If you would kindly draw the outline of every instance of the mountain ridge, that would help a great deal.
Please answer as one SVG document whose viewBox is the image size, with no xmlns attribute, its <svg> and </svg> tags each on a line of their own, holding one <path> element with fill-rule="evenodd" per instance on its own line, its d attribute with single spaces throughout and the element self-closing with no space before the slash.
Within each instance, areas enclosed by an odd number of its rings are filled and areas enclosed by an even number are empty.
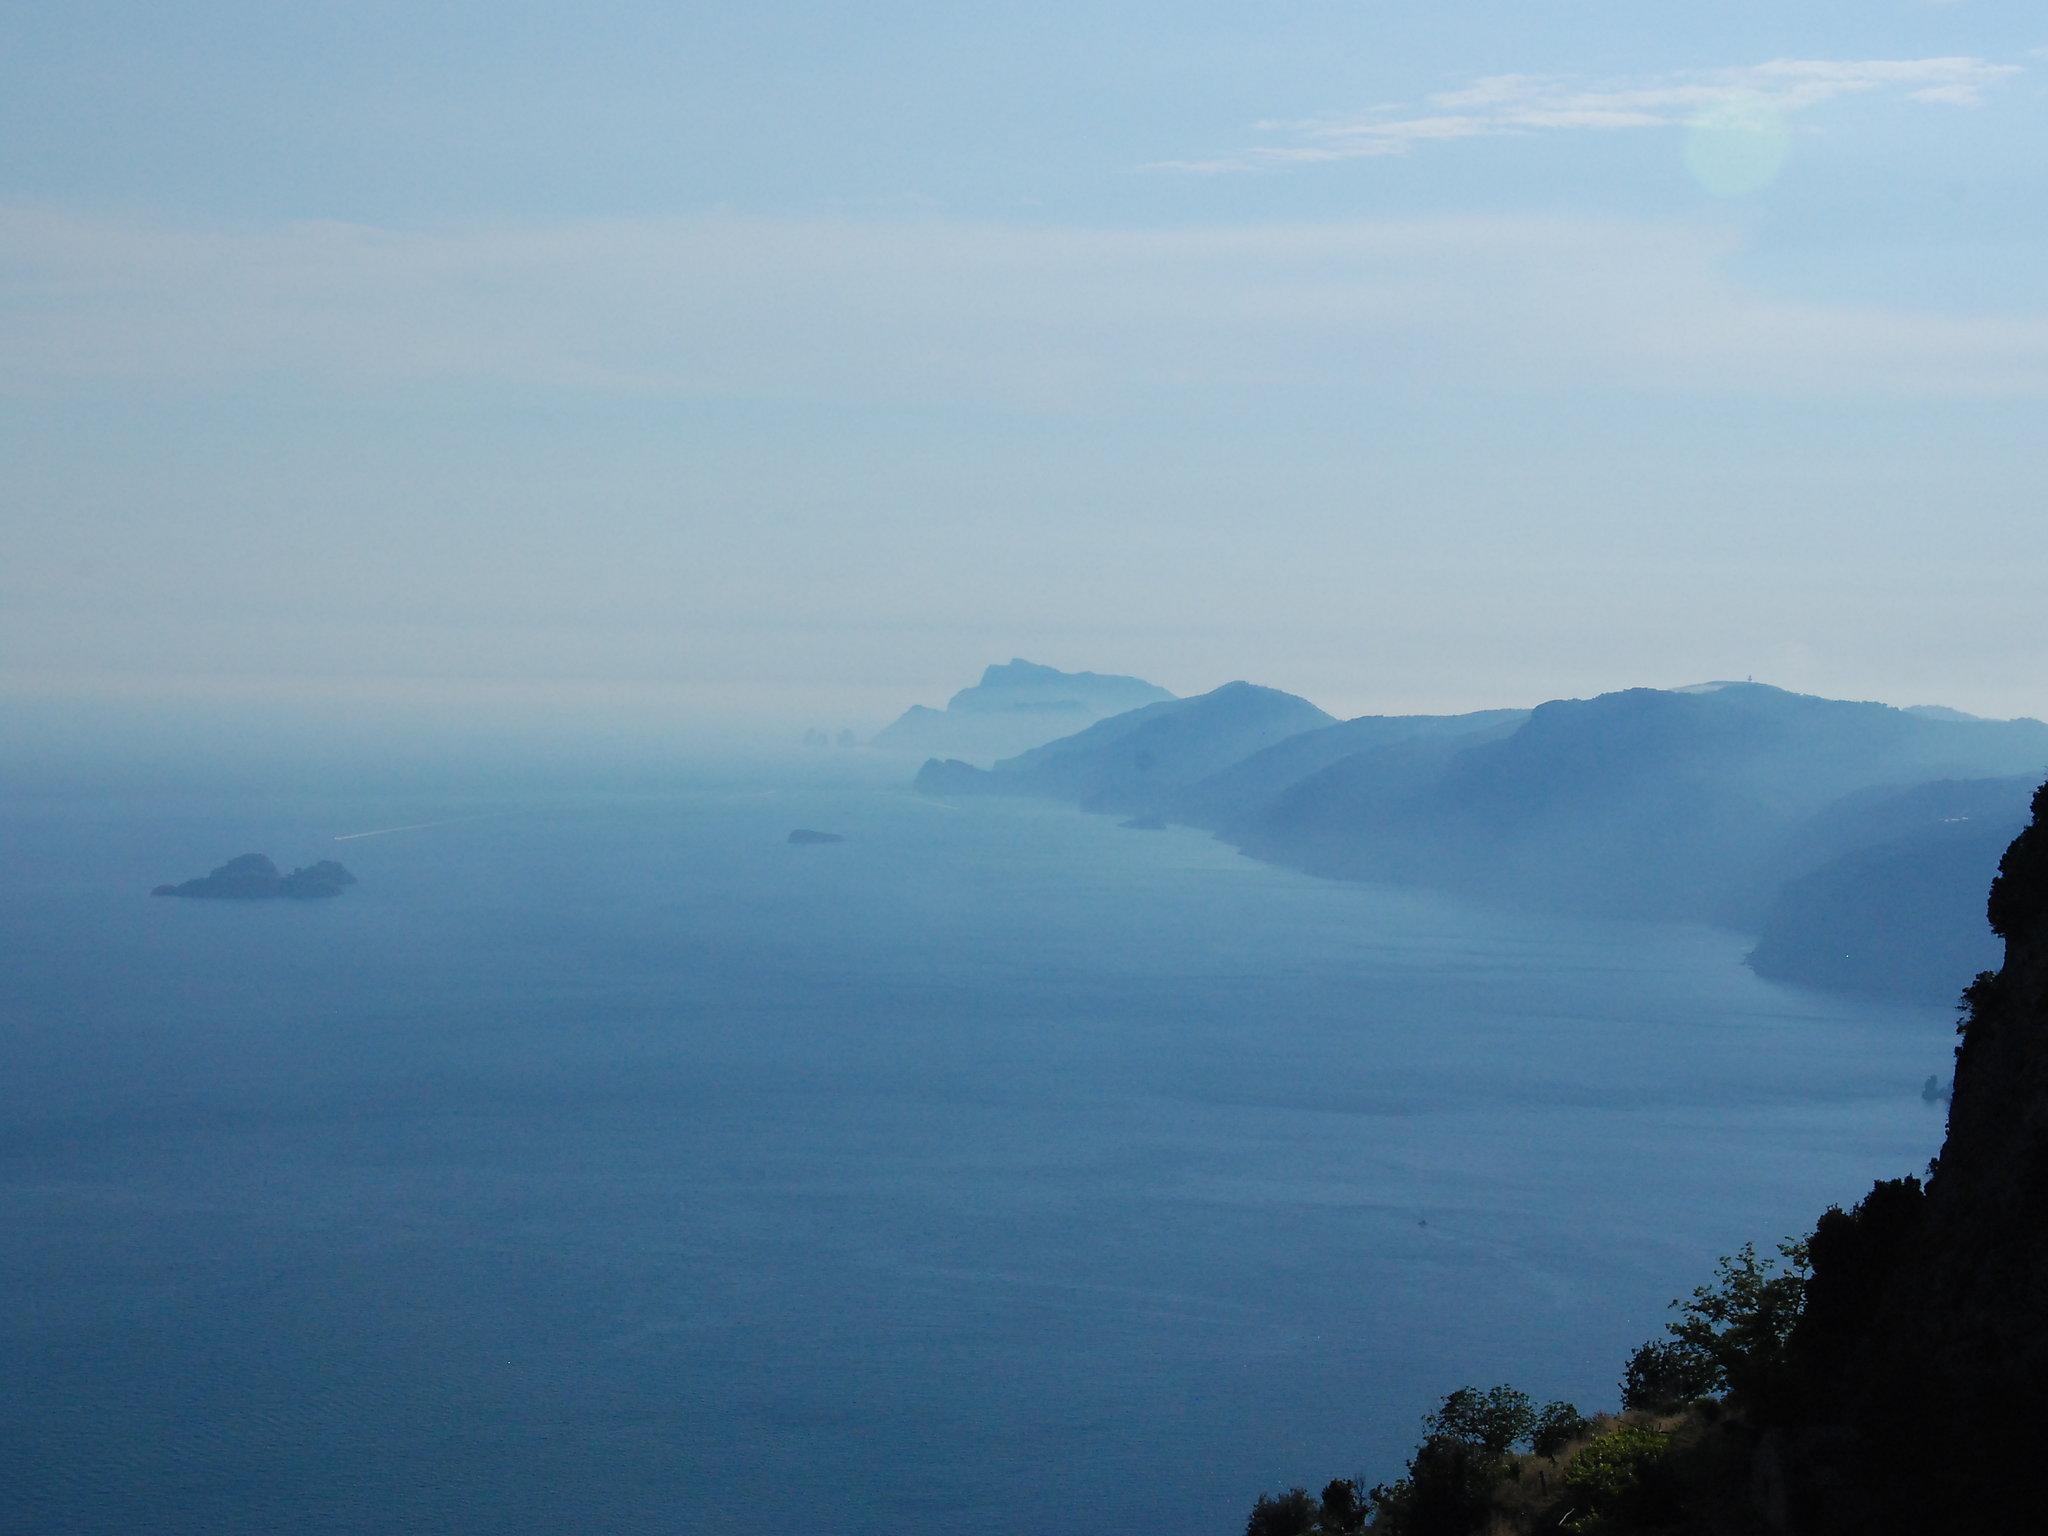
<svg viewBox="0 0 2048 1536">
<path fill-rule="evenodd" d="M 1961 956 L 1984 954 L 1988 940 L 1971 924 L 1972 882 L 1988 871 L 2000 830 L 2016 826 L 2021 784 L 2048 772 L 2048 726 L 2037 720 L 1988 721 L 1941 709 L 1820 698 L 1748 681 L 1677 690 L 1639 689 L 1462 716 L 1367 716 L 1340 722 L 1296 697 L 1240 681 L 1195 698 L 1134 709 L 987 767 L 928 760 L 914 784 L 928 795 L 1013 794 L 1058 799 L 1095 811 L 1160 818 L 1209 831 L 1251 856 L 1325 876 L 1438 888 L 1493 902 L 1552 906 L 1597 915 L 1705 922 L 1758 936 L 1759 970 L 1780 979 L 1839 989 L 1849 977 L 1890 976 L 1888 995 L 1920 995 Z M 1912 899 L 1871 913 L 1917 932 L 1967 935 L 1895 967 L 1828 965 L 1813 947 L 1836 942 L 1825 918 L 1879 859 L 1868 847 L 1894 841 L 1884 879 Z M 1998 783 L 2000 820 L 1949 833 L 1865 826 L 1889 800 L 1932 784 Z M 1256 731 L 1235 720 L 1257 700 L 1268 707 Z"/>
</svg>

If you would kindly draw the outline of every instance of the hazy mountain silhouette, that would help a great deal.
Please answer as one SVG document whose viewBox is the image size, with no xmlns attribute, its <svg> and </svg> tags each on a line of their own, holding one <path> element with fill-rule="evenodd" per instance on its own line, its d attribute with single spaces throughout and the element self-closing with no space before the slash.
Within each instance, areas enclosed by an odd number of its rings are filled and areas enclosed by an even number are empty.
<svg viewBox="0 0 2048 1536">
<path fill-rule="evenodd" d="M 916 783 L 929 794 L 1032 794 L 1126 815 L 1160 816 L 1212 830 L 1253 855 L 1321 874 L 1441 887 L 1493 901 L 1616 915 L 1707 921 L 1760 935 L 1757 968 L 1779 978 L 1918 996 L 1986 951 L 1968 910 L 2025 808 L 2023 787 L 2048 770 L 2048 726 L 2033 720 L 1987 721 L 1936 707 L 1905 708 L 1811 697 L 1756 683 L 1719 683 L 1678 690 L 1644 689 L 1456 717 L 1369 717 L 1338 723 L 1294 696 L 1237 682 L 1204 696 L 1136 709 L 982 770 L 960 762 L 927 762 Z"/>
<path fill-rule="evenodd" d="M 1156 703 L 1103 720 L 1073 735 L 997 763 L 986 772 L 958 762 L 928 762 L 917 778 L 918 788 L 935 794 L 990 793 L 1030 795 L 1073 801 L 1087 809 L 1132 814 L 1158 814 L 1168 809 L 1172 794 L 1270 746 L 1334 722 L 1327 714 L 1296 695 L 1235 681 L 1198 697 Z"/>
<path fill-rule="evenodd" d="M 978 684 L 954 694 L 943 710 L 914 705 L 873 739 L 871 746 L 886 751 L 988 763 L 1069 735 L 1096 721 L 1173 697 L 1167 690 L 1137 678 L 1088 672 L 1069 673 L 1015 658 L 1007 664 L 988 666 Z"/>
</svg>

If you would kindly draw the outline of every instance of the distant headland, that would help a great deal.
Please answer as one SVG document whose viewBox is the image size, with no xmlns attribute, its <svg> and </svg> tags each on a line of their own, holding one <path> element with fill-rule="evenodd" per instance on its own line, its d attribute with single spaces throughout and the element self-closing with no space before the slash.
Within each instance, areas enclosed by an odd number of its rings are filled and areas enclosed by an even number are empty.
<svg viewBox="0 0 2048 1536">
<path fill-rule="evenodd" d="M 154 887 L 151 896 L 239 900 L 256 900 L 282 898 L 313 899 L 335 897 L 358 880 L 339 863 L 328 859 L 283 874 L 268 856 L 253 852 L 234 858 L 202 877 Z"/>
<path fill-rule="evenodd" d="M 1063 737 L 1105 718 L 1175 698 L 1169 691 L 1136 677 L 1085 672 L 1072 673 L 1020 659 L 987 667 L 978 683 L 955 693 L 942 710 L 915 704 L 871 741 L 873 748 L 922 757 L 955 758 L 984 765 Z"/>
</svg>

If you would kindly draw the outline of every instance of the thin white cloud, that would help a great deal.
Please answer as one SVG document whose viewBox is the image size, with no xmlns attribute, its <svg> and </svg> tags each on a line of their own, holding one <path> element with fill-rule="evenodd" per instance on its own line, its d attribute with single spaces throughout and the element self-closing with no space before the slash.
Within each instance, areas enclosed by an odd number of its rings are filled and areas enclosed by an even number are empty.
<svg viewBox="0 0 2048 1536">
<path fill-rule="evenodd" d="M 375 392 L 409 384 L 875 405 L 976 403 L 996 408 L 1086 413 L 1354 398 L 1454 388 L 1545 391 L 1583 386 L 1762 395 L 2048 395 L 2048 315 L 1971 316 L 1786 300 L 1754 291 L 1729 274 L 1735 237 L 1710 227 L 1637 221 L 1475 218 L 1157 231 L 718 217 L 416 232 L 319 222 L 260 229 L 199 229 L 0 207 L 0 394 L 31 397 L 111 384 L 174 392 L 272 386 Z"/>
<path fill-rule="evenodd" d="M 1921 102 L 1963 106 L 1972 106 L 1980 104 L 1982 97 L 1980 88 L 1964 84 L 1927 87 L 1909 92 L 1909 99 Z"/>
<path fill-rule="evenodd" d="M 2022 66 L 1966 56 L 1902 60 L 1847 60 L 1780 59 L 1744 67 L 1670 73 L 1633 80 L 1586 83 L 1561 77 L 1512 74 L 1484 77 L 1408 104 L 1378 106 L 1358 114 L 1298 120 L 1267 120 L 1253 126 L 1274 141 L 1207 158 L 1155 163 L 1150 169 L 1219 173 L 1410 153 L 1418 143 L 1561 131 L 1623 131 L 1682 127 L 1733 109 L 1791 117 L 1853 95 L 1964 107 L 1980 105 L 1988 92 L 2023 72 Z"/>
</svg>

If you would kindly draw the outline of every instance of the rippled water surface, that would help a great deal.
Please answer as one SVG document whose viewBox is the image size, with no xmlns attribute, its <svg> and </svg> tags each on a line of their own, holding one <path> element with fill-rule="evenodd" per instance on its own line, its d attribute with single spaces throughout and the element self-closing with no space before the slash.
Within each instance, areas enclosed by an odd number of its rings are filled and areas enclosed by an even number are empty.
<svg viewBox="0 0 2048 1536">
<path fill-rule="evenodd" d="M 1432 1398 L 1467 1380 L 1610 1404 L 1621 1360 L 1722 1251 L 1805 1227 L 1824 1205 L 1926 1162 L 1942 1129 L 1917 1087 L 1949 1059 L 1946 1017 L 1781 991 L 1745 972 L 1741 940 L 1710 931 L 1506 918 L 1425 896 L 1324 883 L 1248 862 L 1194 832 L 1139 833 L 1053 806 L 936 806 L 881 787 L 789 781 L 767 790 L 703 779 L 662 794 L 505 800 L 23 801 L 0 813 L 8 848 L 0 913 L 0 1532 L 398 1531 L 1233 1532 L 1261 1488 L 1396 1471 Z M 331 904 L 150 901 L 142 892 L 255 848 L 288 865 L 341 856 L 363 883 Z M 841 845 L 789 847 L 796 825 L 843 832 Z"/>
</svg>

